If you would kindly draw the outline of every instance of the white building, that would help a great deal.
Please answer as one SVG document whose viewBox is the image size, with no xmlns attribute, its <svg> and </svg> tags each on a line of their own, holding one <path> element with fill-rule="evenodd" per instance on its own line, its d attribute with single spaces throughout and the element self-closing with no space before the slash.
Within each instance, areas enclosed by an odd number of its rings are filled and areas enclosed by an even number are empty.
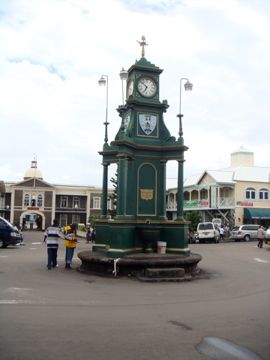
<svg viewBox="0 0 270 360">
<path fill-rule="evenodd" d="M 244 223 L 257 223 L 266 226 L 270 225 L 270 167 L 262 167 L 254 166 L 254 153 L 241 147 L 231 154 L 231 163 L 228 168 L 217 170 L 205 170 L 200 174 L 187 178 L 184 183 L 184 211 L 199 211 L 203 221 L 210 221 L 214 218 L 221 218 L 222 222 L 232 226 Z M 169 218 L 174 219 L 176 216 L 176 202 L 177 188 L 167 190 L 167 213 Z"/>
</svg>

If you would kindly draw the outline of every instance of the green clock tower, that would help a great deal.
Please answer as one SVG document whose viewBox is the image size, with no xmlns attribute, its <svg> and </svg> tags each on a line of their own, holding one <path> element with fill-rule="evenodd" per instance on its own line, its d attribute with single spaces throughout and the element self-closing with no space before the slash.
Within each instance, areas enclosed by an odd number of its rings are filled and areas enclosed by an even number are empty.
<svg viewBox="0 0 270 360">
<path fill-rule="evenodd" d="M 167 253 L 189 255 L 189 251 L 187 238 L 188 224 L 183 218 L 183 172 L 184 152 L 188 149 L 185 145 L 181 133 L 178 139 L 171 136 L 164 122 L 164 115 L 168 107 L 167 100 L 160 101 L 160 76 L 163 71 L 145 58 L 145 37 L 140 42 L 142 49 L 142 58 L 129 68 L 126 91 L 126 103 L 117 108 L 121 121 L 121 125 L 113 141 L 108 145 L 106 135 L 104 145 L 100 154 L 103 158 L 103 185 L 102 218 L 96 222 L 96 241 L 92 251 L 102 253 L 108 257 L 119 258 L 136 253 L 151 253 L 156 251 L 158 242 L 166 242 Z M 178 184 L 177 219 L 173 221 L 166 220 L 166 165 L 169 160 L 175 160 L 178 164 Z M 108 186 L 108 168 L 112 164 L 117 164 L 117 204 L 116 215 L 114 219 L 109 218 L 107 208 Z"/>
</svg>

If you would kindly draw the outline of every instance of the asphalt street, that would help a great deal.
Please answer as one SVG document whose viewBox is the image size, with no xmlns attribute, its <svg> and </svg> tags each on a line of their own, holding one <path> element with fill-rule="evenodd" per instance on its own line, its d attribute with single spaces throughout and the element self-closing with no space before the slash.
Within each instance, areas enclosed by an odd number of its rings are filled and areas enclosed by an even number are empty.
<svg viewBox="0 0 270 360">
<path fill-rule="evenodd" d="M 145 283 L 129 278 L 112 278 L 83 274 L 77 271 L 64 269 L 64 247 L 61 243 L 58 257 L 59 267 L 49 271 L 46 267 L 46 246 L 43 242 L 43 233 L 30 231 L 24 233 L 25 245 L 0 249 L 0 360 L 72 360 L 76 359 L 109 360 L 137 359 L 178 360 L 225 359 L 225 357 L 201 352 L 199 345 L 207 337 L 216 337 L 245 348 L 256 354 L 259 359 L 270 360 L 270 280 L 270 251 L 268 245 L 259 250 L 254 241 L 246 243 L 224 242 L 217 244 L 190 244 L 191 251 L 202 255 L 203 259 L 199 265 L 205 275 L 201 278 L 190 282 L 172 283 Z M 82 239 L 75 253 L 73 268 L 79 267 L 80 261 L 75 254 L 79 251 L 92 248 Z M 226 359 L 235 359 L 232 355 Z"/>
</svg>

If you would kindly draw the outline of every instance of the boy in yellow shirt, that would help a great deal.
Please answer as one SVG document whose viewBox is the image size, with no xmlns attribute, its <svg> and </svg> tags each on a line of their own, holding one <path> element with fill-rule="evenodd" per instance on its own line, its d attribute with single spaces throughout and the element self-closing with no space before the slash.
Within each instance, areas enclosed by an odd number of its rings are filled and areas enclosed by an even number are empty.
<svg viewBox="0 0 270 360">
<path fill-rule="evenodd" d="M 76 224 L 72 224 L 71 226 L 70 224 L 70 229 L 65 237 L 65 239 L 64 244 L 66 248 L 66 252 L 65 259 L 66 263 L 65 268 L 67 269 L 71 269 L 72 257 L 73 259 L 74 251 L 75 247 L 76 249 L 77 243 Z"/>
</svg>

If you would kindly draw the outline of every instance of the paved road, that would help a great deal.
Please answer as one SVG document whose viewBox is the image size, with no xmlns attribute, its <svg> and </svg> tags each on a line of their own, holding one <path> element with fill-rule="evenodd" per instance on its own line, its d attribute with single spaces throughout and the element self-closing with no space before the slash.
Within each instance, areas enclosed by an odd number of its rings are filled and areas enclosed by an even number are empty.
<svg viewBox="0 0 270 360">
<path fill-rule="evenodd" d="M 263 359 L 270 359 L 270 280 L 270 252 L 268 248 L 258 249 L 255 242 L 243 243 L 195 244 L 190 245 L 193 252 L 200 253 L 203 257 L 200 267 L 209 275 L 203 279 L 182 283 L 142 283 L 132 279 L 105 278 L 82 274 L 74 270 L 64 270 L 64 249 L 61 245 L 59 253 L 59 268 L 48 271 L 46 267 L 46 248 L 42 241 L 42 233 L 25 232 L 25 245 L 0 250 L 0 360 L 57 360 L 91 359 L 130 360 L 150 359 L 165 360 L 200 360 L 213 358 L 198 351 L 196 347 L 205 337 L 212 336 L 228 340 L 237 345 L 246 347 L 257 354 Z M 91 247 L 83 241 L 79 245 L 78 251 Z M 75 257 L 75 266 L 81 262 Z"/>
</svg>

